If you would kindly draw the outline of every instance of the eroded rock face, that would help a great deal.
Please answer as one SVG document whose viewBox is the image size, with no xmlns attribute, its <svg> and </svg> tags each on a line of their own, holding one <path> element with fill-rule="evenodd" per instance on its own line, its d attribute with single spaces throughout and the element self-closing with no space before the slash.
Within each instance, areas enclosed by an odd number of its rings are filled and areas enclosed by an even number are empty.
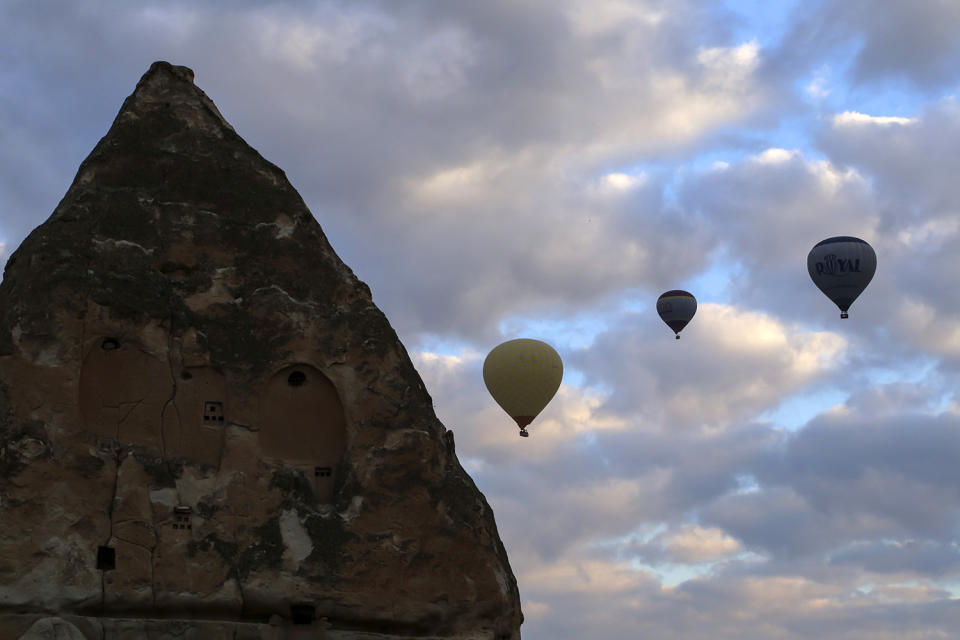
<svg viewBox="0 0 960 640">
<path fill-rule="evenodd" d="M 69 622 L 55 617 L 46 617 L 36 621 L 24 635 L 20 636 L 19 640 L 86 640 L 85 636 L 82 634 L 78 628 Z"/>
<path fill-rule="evenodd" d="M 331 630 L 503 640 L 519 638 L 521 617 L 515 581 L 486 501 L 456 460 L 452 437 L 436 419 L 429 396 L 393 329 L 372 301 L 370 292 L 336 256 L 315 219 L 282 173 L 243 141 L 196 86 L 191 70 L 158 61 L 145 74 L 106 135 L 82 164 L 71 187 L 48 221 L 36 229 L 9 260 L 0 294 L 0 610 L 104 616 L 217 616 L 240 621 L 291 616 L 291 606 L 329 620 Z"/>
</svg>

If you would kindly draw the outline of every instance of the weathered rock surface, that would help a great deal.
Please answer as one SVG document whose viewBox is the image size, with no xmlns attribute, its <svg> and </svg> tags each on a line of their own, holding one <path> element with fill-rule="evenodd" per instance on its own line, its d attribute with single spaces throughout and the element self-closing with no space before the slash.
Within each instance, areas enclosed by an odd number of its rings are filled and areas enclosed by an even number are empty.
<svg viewBox="0 0 960 640">
<path fill-rule="evenodd" d="M 275 618 L 266 623 L 192 619 L 171 619 L 91 617 L 80 616 L 48 617 L 26 614 L 9 614 L 0 616 L 0 639 L 5 640 L 259 640 L 403 640 L 406 636 L 368 632 L 331 629 L 329 623 L 319 619 L 310 625 L 292 625 L 285 621 Z M 446 636 L 416 636 L 418 640 L 446 640 Z"/>
<path fill-rule="evenodd" d="M 0 290 L 0 610 L 9 628 L 26 620 L 14 614 L 69 615 L 89 638 L 118 627 L 89 621 L 170 619 L 216 619 L 224 625 L 264 625 L 269 617 L 329 619 L 329 637 L 429 637 L 518 640 L 521 617 L 517 588 L 488 504 L 456 460 L 452 438 L 433 413 L 431 399 L 391 326 L 373 303 L 369 291 L 336 256 L 315 219 L 282 173 L 243 141 L 193 81 L 193 71 L 158 61 L 146 73 L 50 218 L 30 235 L 8 262 Z"/>
<path fill-rule="evenodd" d="M 71 623 L 56 617 L 47 617 L 37 620 L 19 640 L 86 640 L 85 636 L 81 633 L 79 629 Z"/>
</svg>

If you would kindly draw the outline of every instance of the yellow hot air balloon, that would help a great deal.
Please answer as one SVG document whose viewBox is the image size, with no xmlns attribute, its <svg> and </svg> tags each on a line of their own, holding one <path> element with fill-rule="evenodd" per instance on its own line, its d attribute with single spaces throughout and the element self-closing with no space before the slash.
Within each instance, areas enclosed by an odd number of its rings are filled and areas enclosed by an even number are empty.
<svg viewBox="0 0 960 640">
<path fill-rule="evenodd" d="M 495 400 L 517 423 L 520 428 L 520 435 L 525 437 L 529 435 L 526 428 L 551 400 L 558 389 L 562 379 L 563 367 L 561 358 L 551 346 L 538 340 L 521 338 L 508 341 L 497 346 L 488 354 L 483 367 L 483 377 L 488 390 Z"/>
</svg>

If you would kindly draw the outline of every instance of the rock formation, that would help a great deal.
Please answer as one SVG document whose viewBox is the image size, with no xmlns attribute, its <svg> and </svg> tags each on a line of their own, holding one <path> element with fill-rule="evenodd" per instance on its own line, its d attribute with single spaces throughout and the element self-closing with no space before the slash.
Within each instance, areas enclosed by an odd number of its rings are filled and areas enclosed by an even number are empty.
<svg viewBox="0 0 960 640">
<path fill-rule="evenodd" d="M 158 61 L 143 77 L 51 216 L 27 238 L 7 263 L 0 297 L 0 638 L 17 638 L 44 617 L 59 616 L 91 638 L 162 637 L 423 637 L 518 640 L 521 616 L 517 588 L 489 506 L 456 459 L 452 436 L 435 417 L 429 395 L 387 319 L 373 304 L 370 291 L 334 253 L 316 220 L 281 171 L 243 141 L 193 81 L 193 71 Z M 179 635 L 206 624 L 221 631 Z"/>
</svg>

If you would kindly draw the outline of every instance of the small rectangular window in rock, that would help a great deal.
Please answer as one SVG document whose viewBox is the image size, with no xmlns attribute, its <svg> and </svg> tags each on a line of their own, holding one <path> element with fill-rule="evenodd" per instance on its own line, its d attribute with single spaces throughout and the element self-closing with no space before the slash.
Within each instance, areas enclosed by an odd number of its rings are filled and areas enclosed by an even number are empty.
<svg viewBox="0 0 960 640">
<path fill-rule="evenodd" d="M 179 505 L 174 508 L 175 518 L 173 526 L 174 529 L 188 530 L 192 530 L 192 517 L 191 519 L 192 508 L 188 506 Z"/>
<path fill-rule="evenodd" d="M 212 426 L 223 425 L 224 419 L 223 402 L 207 401 L 204 403 L 203 420 L 203 424 L 207 426 Z"/>
<path fill-rule="evenodd" d="M 291 606 L 291 618 L 294 625 L 311 625 L 313 622 L 315 614 L 315 608 L 313 605 L 305 604 L 295 604 Z"/>
<path fill-rule="evenodd" d="M 97 557 L 96 561 L 98 570 L 105 571 L 110 570 L 114 570 L 116 565 L 116 553 L 114 548 L 107 546 L 99 546 L 97 552 Z"/>
<path fill-rule="evenodd" d="M 315 467 L 315 477 L 332 477 L 332 467 Z"/>
</svg>

